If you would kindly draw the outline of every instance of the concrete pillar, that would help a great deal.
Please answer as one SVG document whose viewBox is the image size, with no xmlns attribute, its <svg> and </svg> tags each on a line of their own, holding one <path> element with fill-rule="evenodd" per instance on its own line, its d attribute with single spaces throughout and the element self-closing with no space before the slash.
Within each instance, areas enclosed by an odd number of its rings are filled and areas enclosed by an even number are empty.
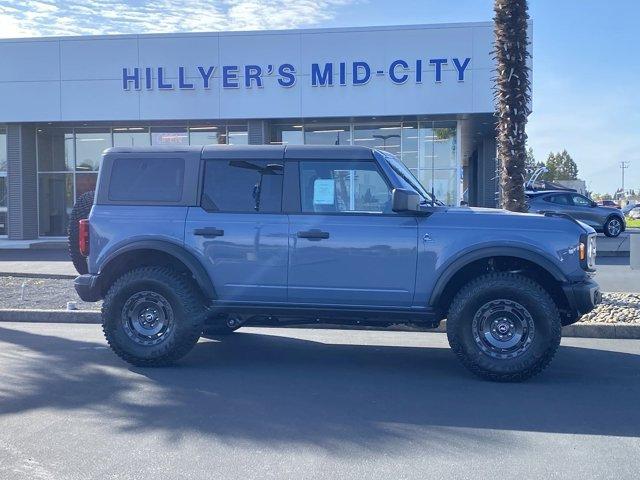
<svg viewBox="0 0 640 480">
<path fill-rule="evenodd" d="M 29 240 L 38 238 L 37 191 L 36 131 L 35 126 L 16 124 L 9 124 L 7 130 L 7 179 L 8 201 L 8 238 L 14 240 Z"/>
<path fill-rule="evenodd" d="M 632 269 L 640 269 L 640 234 L 631 233 L 629 236 L 630 260 L 630 265 Z"/>
<path fill-rule="evenodd" d="M 476 174 L 477 188 L 475 194 L 477 205 L 483 207 L 490 207 L 495 208 L 497 205 L 497 197 L 496 193 L 498 184 L 496 177 L 497 173 L 496 162 L 496 142 L 492 135 L 483 138 L 482 143 L 478 145 L 476 165 Z"/>
<path fill-rule="evenodd" d="M 261 145 L 269 143 L 269 122 L 264 120 L 248 120 L 248 143 L 254 145 Z"/>
</svg>

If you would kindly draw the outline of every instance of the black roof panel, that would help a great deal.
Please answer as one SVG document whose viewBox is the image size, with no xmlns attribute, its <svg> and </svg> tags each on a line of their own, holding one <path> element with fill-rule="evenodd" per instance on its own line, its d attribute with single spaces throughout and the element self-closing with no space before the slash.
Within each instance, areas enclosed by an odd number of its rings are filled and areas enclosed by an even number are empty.
<svg viewBox="0 0 640 480">
<path fill-rule="evenodd" d="M 284 154 L 285 147 L 281 145 L 208 145 L 203 148 L 202 159 L 230 159 L 241 158 L 245 159 L 249 158 L 254 159 L 282 159 Z"/>
<path fill-rule="evenodd" d="M 326 146 L 302 145 L 290 145 L 286 147 L 285 155 L 285 159 L 304 159 L 327 160 L 371 160 L 373 157 L 373 152 L 370 148 L 359 146 L 336 146 L 330 145 Z"/>
</svg>

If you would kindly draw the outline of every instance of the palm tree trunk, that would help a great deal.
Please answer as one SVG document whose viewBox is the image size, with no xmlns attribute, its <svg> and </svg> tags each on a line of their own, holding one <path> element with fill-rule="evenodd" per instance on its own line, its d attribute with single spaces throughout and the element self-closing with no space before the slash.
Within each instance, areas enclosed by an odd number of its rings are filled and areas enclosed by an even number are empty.
<svg viewBox="0 0 640 480">
<path fill-rule="evenodd" d="M 497 149 L 500 172 L 501 202 L 503 208 L 512 211 L 526 211 L 524 189 L 526 154 L 526 137 L 525 128 L 530 109 L 531 87 L 527 62 L 528 54 L 527 22 L 529 18 L 527 0 L 494 0 L 494 32 L 495 36 L 494 51 L 497 73 L 495 83 L 495 92 L 497 124 Z"/>
</svg>

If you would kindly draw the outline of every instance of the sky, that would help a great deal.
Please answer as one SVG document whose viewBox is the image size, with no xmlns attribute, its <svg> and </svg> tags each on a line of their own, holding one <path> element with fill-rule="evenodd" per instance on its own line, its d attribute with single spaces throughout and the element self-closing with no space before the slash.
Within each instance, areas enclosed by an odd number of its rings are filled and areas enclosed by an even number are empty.
<svg viewBox="0 0 640 480">
<path fill-rule="evenodd" d="M 586 180 L 588 189 L 596 193 L 614 192 L 621 184 L 620 161 L 628 162 L 625 185 L 640 191 L 640 95 L 638 91 L 640 72 L 640 42 L 636 33 L 640 24 L 640 3 L 636 0 L 616 0 L 612 3 L 589 0 L 529 0 L 530 12 L 533 22 L 533 110 L 526 130 L 537 161 L 545 160 L 549 152 L 566 149 L 578 164 L 579 176 Z M 0 38 L 33 36 L 274 29 L 488 21 L 492 19 L 492 0 L 486 0 L 205 0 L 0 0 Z"/>
</svg>

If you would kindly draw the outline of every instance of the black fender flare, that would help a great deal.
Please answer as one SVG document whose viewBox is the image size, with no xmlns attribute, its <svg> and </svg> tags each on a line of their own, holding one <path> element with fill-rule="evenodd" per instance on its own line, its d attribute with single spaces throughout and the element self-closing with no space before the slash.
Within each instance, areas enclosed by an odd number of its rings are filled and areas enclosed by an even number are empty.
<svg viewBox="0 0 640 480">
<path fill-rule="evenodd" d="M 202 263 L 190 252 L 180 245 L 168 241 L 156 240 L 139 240 L 125 245 L 115 250 L 109 254 L 102 264 L 98 276 L 105 271 L 123 254 L 138 250 L 155 250 L 173 257 L 185 265 L 191 273 L 199 287 L 207 299 L 213 299 L 217 298 L 213 283 Z"/>
<path fill-rule="evenodd" d="M 438 305 L 441 296 L 449 282 L 458 271 L 471 263 L 484 258 L 497 257 L 514 257 L 529 261 L 538 265 L 545 270 L 560 282 L 564 283 L 568 281 L 565 275 L 558 266 L 541 254 L 521 247 L 507 246 L 499 247 L 486 247 L 471 251 L 462 255 L 447 265 L 437 281 L 431 295 L 430 305 L 434 306 Z"/>
</svg>

